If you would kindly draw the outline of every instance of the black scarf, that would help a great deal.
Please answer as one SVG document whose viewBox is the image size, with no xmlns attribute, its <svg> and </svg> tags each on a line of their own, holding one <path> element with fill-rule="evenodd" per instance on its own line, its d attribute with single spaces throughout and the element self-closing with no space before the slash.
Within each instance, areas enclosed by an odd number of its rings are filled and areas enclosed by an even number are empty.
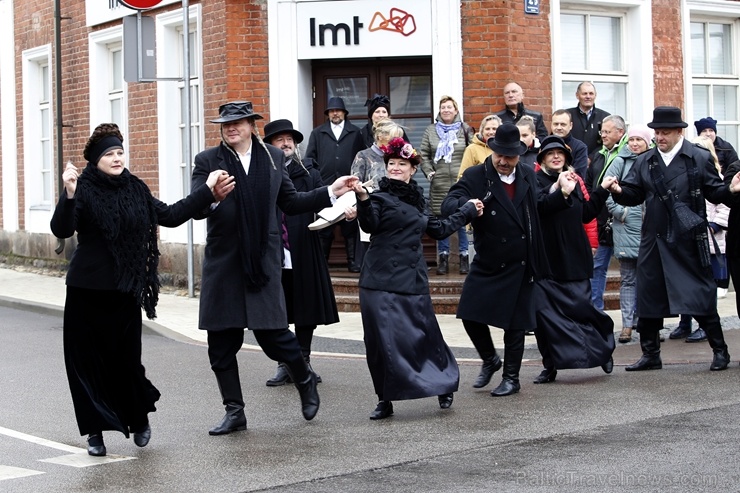
<svg viewBox="0 0 740 493">
<path fill-rule="evenodd" d="M 236 177 L 236 183 L 243 185 L 236 187 L 235 194 L 238 212 L 237 227 L 240 243 L 240 253 L 248 291 L 258 292 L 269 283 L 270 277 L 266 274 L 262 263 L 267 251 L 269 236 L 268 232 L 270 208 L 270 166 L 274 166 L 267 151 L 260 143 L 257 138 L 253 136 L 251 158 L 248 176 L 236 152 L 224 143 L 227 167 L 229 174 Z"/>
<path fill-rule="evenodd" d="M 398 180 L 390 179 L 387 177 L 380 178 L 379 191 L 388 193 L 397 197 L 402 201 L 415 207 L 422 213 L 425 209 L 425 201 L 423 195 L 423 191 L 413 179 L 408 183 Z"/>
<path fill-rule="evenodd" d="M 155 319 L 160 285 L 157 273 L 158 261 L 160 253 L 157 244 L 157 230 L 158 218 L 151 193 L 146 184 L 126 169 L 118 176 L 108 175 L 98 169 L 96 165 L 88 163 L 78 180 L 77 195 L 78 216 L 83 213 L 89 216 L 93 226 L 100 232 L 114 261 L 114 280 L 118 291 L 134 294 L 139 307 L 144 308 L 148 319 Z"/>
</svg>

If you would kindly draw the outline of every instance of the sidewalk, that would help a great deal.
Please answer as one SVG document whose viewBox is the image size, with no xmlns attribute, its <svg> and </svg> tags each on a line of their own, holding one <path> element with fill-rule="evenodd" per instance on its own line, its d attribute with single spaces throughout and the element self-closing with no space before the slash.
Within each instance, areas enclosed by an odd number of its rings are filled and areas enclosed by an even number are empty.
<svg viewBox="0 0 740 493">
<path fill-rule="evenodd" d="M 35 311 L 62 315 L 65 299 L 65 278 L 15 270 L 5 266 L 0 266 L 0 305 Z M 157 309 L 158 318 L 152 322 L 144 317 L 144 326 L 164 336 L 181 341 L 206 345 L 206 332 L 197 328 L 199 299 L 162 292 Z M 662 347 L 664 363 L 693 362 L 711 362 L 711 350 L 706 343 L 687 344 L 683 341 L 666 341 Z M 315 337 L 338 340 L 362 341 L 363 335 L 360 313 L 340 313 L 340 323 L 318 328 Z M 734 292 L 730 292 L 727 297 L 718 301 L 718 309 L 731 355 L 735 347 L 736 359 L 740 358 L 740 330 L 730 330 L 740 328 L 740 322 L 736 314 Z M 459 320 L 453 315 L 438 315 L 437 318 L 446 341 L 451 347 L 472 349 L 472 345 Z M 618 344 L 614 359 L 617 364 L 629 364 L 639 357 L 639 344 L 634 340 L 628 344 Z M 619 311 L 613 310 L 607 312 L 615 322 L 615 338 L 621 328 L 621 317 Z M 491 329 L 496 348 L 503 348 L 503 330 Z M 678 318 L 665 320 L 665 335 L 678 324 Z M 528 349 L 536 349 L 535 338 L 527 336 Z M 313 356 L 333 356 L 332 352 L 315 352 Z M 364 357 L 364 355 L 350 355 L 341 352 L 342 357 Z M 245 344 L 246 348 L 259 349 L 256 345 Z"/>
</svg>

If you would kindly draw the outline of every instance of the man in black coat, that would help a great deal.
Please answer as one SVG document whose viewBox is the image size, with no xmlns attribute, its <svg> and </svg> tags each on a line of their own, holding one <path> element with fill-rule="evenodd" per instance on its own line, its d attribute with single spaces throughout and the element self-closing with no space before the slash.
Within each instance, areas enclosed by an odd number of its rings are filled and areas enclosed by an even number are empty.
<svg viewBox="0 0 740 493">
<path fill-rule="evenodd" d="M 535 123 L 535 133 L 537 138 L 541 141 L 549 134 L 543 120 L 542 114 L 536 111 L 526 109 L 523 102 L 524 94 L 522 87 L 513 81 L 505 85 L 503 92 L 505 104 L 505 108 L 495 114 L 500 117 L 502 121 L 516 124 L 524 115 L 528 115 L 532 117 Z"/>
<path fill-rule="evenodd" d="M 477 389 L 488 384 L 494 373 L 503 366 L 491 339 L 489 325 L 504 329 L 504 369 L 501 384 L 490 393 L 494 396 L 506 396 L 520 391 L 519 375 L 524 349 L 525 332 L 535 329 L 534 281 L 549 276 L 549 267 L 544 249 L 537 209 L 538 185 L 534 171 L 526 166 L 518 166 L 520 156 L 526 151 L 526 147 L 519 139 L 519 130 L 514 124 L 504 123 L 497 130 L 495 137 L 488 142 L 493 152 L 481 165 L 468 168 L 459 181 L 452 186 L 442 205 L 442 215 L 449 215 L 470 199 L 479 198 L 484 204 L 483 214 L 473 220 L 475 255 L 463 287 L 457 313 L 483 361 L 481 371 L 473 386 Z"/>
<path fill-rule="evenodd" d="M 579 102 L 578 106 L 568 109 L 571 115 L 573 124 L 572 135 L 577 139 L 583 142 L 587 145 L 589 156 L 597 150 L 601 148 L 602 142 L 600 137 L 601 123 L 605 117 L 611 114 L 595 107 L 596 91 L 595 87 L 592 82 L 584 81 L 578 85 L 575 95 Z"/>
<path fill-rule="evenodd" d="M 612 184 L 610 189 L 616 202 L 628 206 L 645 203 L 644 219 L 637 268 L 637 329 L 640 334 L 642 357 L 633 365 L 626 367 L 626 371 L 638 371 L 662 368 L 659 334 L 664 318 L 684 314 L 693 316 L 704 329 L 714 354 L 710 370 L 714 371 L 726 369 L 730 361 L 717 309 L 716 287 L 711 268 L 705 202 L 733 204 L 733 192 L 740 192 L 740 175 L 733 177 L 729 186 L 722 183 L 708 151 L 685 140 L 682 134 L 687 125 L 681 118 L 681 109 L 662 105 L 654 109 L 653 121 L 647 125 L 655 130 L 656 147 L 641 154 L 621 184 Z"/>
<path fill-rule="evenodd" d="M 339 177 L 351 174 L 351 165 L 357 153 L 364 148 L 359 134 L 360 129 L 347 120 L 348 111 L 342 98 L 338 97 L 331 97 L 324 112 L 328 119 L 325 123 L 317 127 L 311 132 L 304 157 L 313 159 L 318 166 L 324 183 L 330 183 Z M 355 253 L 357 237 L 359 233 L 357 223 L 343 220 L 338 223 L 345 241 L 348 268 L 349 272 L 360 272 L 360 266 L 355 263 Z M 328 260 L 334 236 L 335 226 L 331 226 L 321 230 L 319 234 L 325 258 Z"/>
<path fill-rule="evenodd" d="M 222 143 L 196 154 L 191 184 L 195 190 L 213 170 L 225 169 L 234 180 L 218 182 L 214 189 L 214 195 L 219 201 L 200 214 L 197 219 L 207 218 L 207 235 L 203 262 L 199 311 L 199 329 L 208 331 L 208 351 L 211 367 L 215 374 L 226 412 L 220 423 L 208 432 L 213 436 L 246 429 L 247 423 L 236 355 L 243 345 L 245 327 L 252 330 L 256 340 L 269 358 L 287 365 L 300 395 L 303 415 L 306 420 L 313 419 L 320 407 L 316 376 L 308 367 L 296 337 L 288 328 L 285 300 L 281 284 L 282 257 L 281 228 L 276 212 L 278 208 L 288 214 L 317 211 L 332 204 L 333 199 L 347 192 L 358 179 L 348 176 L 337 179 L 330 187 L 322 187 L 306 193 L 297 193 L 285 169 L 283 152 L 272 146 L 264 144 L 255 131 L 255 120 L 263 118 L 254 112 L 250 101 L 226 103 L 219 108 L 219 118 L 211 121 L 221 124 Z M 221 189 L 235 181 L 235 190 L 226 197 Z"/>
<path fill-rule="evenodd" d="M 710 117 L 706 117 L 694 122 L 695 127 L 698 135 L 707 137 L 712 141 L 723 173 L 727 170 L 728 166 L 738 160 L 738 155 L 733 146 L 728 142 L 717 135 L 717 121 Z"/>
<path fill-rule="evenodd" d="M 284 228 L 282 237 L 284 253 L 282 276 L 282 285 L 285 296 L 288 318 L 288 322 L 295 325 L 295 331 L 303 356 L 312 372 L 310 360 L 312 337 L 317 325 L 329 325 L 339 321 L 338 312 L 328 267 L 322 252 L 318 233 L 307 228 L 314 220 L 314 214 L 310 212 L 292 216 L 279 212 L 279 220 Z M 286 119 L 279 119 L 266 124 L 264 128 L 264 141 L 282 150 L 285 156 L 288 173 L 297 191 L 306 192 L 323 186 L 320 174 L 310 158 L 301 160 L 296 146 L 303 141 L 303 134 L 293 128 L 293 123 Z M 281 362 L 278 366 L 276 375 L 266 382 L 266 386 L 281 386 L 292 381 L 286 365 Z M 321 377 L 314 371 L 318 383 L 322 381 Z"/>
<path fill-rule="evenodd" d="M 567 110 L 560 109 L 555 111 L 552 116 L 551 125 L 553 134 L 561 138 L 570 149 L 572 157 L 572 166 L 575 172 L 584 179 L 586 178 L 588 166 L 588 148 L 584 143 L 572 135 L 573 124 L 571 113 Z"/>
</svg>

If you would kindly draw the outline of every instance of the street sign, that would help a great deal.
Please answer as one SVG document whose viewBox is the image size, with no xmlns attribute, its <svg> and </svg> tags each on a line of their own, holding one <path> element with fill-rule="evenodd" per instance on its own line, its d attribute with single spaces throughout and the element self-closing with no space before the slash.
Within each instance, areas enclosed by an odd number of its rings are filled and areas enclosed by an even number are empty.
<svg viewBox="0 0 740 493">
<path fill-rule="evenodd" d="M 138 10 L 147 10 L 155 7 L 163 1 L 161 0 L 117 0 L 120 4 L 131 9 Z"/>
<path fill-rule="evenodd" d="M 525 0 L 525 13 L 527 14 L 531 14 L 538 15 L 540 12 L 540 0 Z"/>
</svg>

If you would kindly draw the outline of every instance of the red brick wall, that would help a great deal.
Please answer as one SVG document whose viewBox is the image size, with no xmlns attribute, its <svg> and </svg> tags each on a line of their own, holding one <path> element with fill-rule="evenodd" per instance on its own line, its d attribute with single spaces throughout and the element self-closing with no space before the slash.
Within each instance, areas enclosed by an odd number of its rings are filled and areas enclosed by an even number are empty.
<svg viewBox="0 0 740 493">
<path fill-rule="evenodd" d="M 548 128 L 551 113 L 552 96 L 549 13 L 549 1 L 541 1 L 539 15 L 524 14 L 524 2 L 520 0 L 463 0 L 461 5 L 462 29 L 464 106 L 466 121 L 477 128 L 481 119 L 486 115 L 503 109 L 503 87 L 513 80 L 521 85 L 525 94 L 524 103 L 528 108 L 542 112 Z"/>
<path fill-rule="evenodd" d="M 683 59 L 680 34 L 681 30 L 681 17 L 680 2 L 673 0 L 653 0 L 652 7 L 653 21 L 652 26 L 653 30 L 654 84 L 655 106 L 668 105 L 684 108 L 684 101 Z"/>
</svg>

